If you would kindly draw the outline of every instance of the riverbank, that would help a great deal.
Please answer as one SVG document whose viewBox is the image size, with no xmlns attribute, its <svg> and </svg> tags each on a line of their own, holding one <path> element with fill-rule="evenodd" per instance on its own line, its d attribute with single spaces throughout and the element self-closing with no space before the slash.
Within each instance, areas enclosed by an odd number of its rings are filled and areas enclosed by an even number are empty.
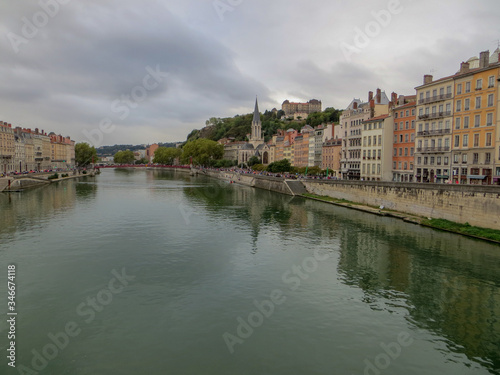
<svg viewBox="0 0 500 375">
<path fill-rule="evenodd" d="M 500 229 L 496 228 L 500 215 L 494 212 L 499 212 L 500 190 L 494 188 L 485 189 L 481 187 L 458 187 L 453 186 L 447 190 L 447 186 L 411 186 L 388 184 L 382 192 L 378 192 L 379 186 L 358 181 L 353 182 L 347 181 L 336 182 L 311 180 L 287 180 L 282 177 L 261 176 L 257 174 L 218 170 L 197 170 L 197 172 L 211 177 L 247 186 L 273 191 L 284 194 L 298 196 L 382 216 L 387 216 L 397 218 L 407 222 L 500 244 Z M 370 197 L 365 194 L 355 195 L 356 191 L 350 193 L 351 200 L 344 198 L 345 190 L 351 187 L 352 183 L 370 191 Z M 465 215 L 466 220 L 462 222 L 447 219 L 451 217 L 464 217 L 464 212 L 469 212 L 469 216 Z M 404 207 L 409 207 L 409 210 L 398 210 L 393 207 L 402 207 L 402 200 L 410 200 Z M 446 216 L 440 217 L 439 206 L 447 208 Z M 490 226 L 474 224 L 479 221 L 483 222 L 485 218 L 489 221 Z M 423 207 L 418 207 L 420 199 L 417 197 L 425 195 Z M 396 197 L 391 201 L 388 192 Z M 317 189 L 327 194 L 316 194 Z M 482 216 L 481 218 L 474 210 L 478 211 Z M 367 200 L 377 204 L 368 204 Z M 394 195 L 394 190 L 403 190 L 399 191 Z M 296 185 L 302 185 L 302 190 Z M 487 204 L 488 210 L 483 209 Z M 478 201 L 485 201 L 478 205 Z M 342 188 L 336 189 L 339 184 Z M 423 216 L 421 212 L 428 214 Z"/>
</svg>

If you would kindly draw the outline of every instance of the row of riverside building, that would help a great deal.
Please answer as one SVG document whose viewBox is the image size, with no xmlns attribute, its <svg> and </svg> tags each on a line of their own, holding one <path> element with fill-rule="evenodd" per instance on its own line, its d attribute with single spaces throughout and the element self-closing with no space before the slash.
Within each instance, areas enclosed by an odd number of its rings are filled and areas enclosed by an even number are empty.
<svg viewBox="0 0 500 375">
<path fill-rule="evenodd" d="M 33 130 L 19 127 L 12 128 L 11 124 L 6 122 L 0 121 L 0 174 L 5 174 L 17 172 L 24 172 L 63 169 L 70 169 L 75 167 L 75 142 L 68 137 L 57 135 L 52 132 L 48 134 L 37 129 Z"/>
<path fill-rule="evenodd" d="M 500 73 L 500 47 L 491 54 L 487 50 L 461 64 L 458 72 L 453 75 L 436 80 L 430 75 L 424 75 L 423 84 L 415 88 L 416 92 L 411 95 L 398 95 L 393 92 L 389 97 L 380 89 L 368 93 L 368 101 L 354 99 L 342 113 L 338 124 L 326 124 L 313 128 L 307 125 L 300 130 L 278 131 L 266 145 L 261 138 L 260 124 L 254 115 L 250 142 L 234 142 L 220 140 L 225 146 L 227 158 L 243 163 L 253 155 L 259 156 L 264 164 L 287 158 L 295 167 L 316 166 L 330 170 L 330 175 L 341 179 L 354 180 L 434 183 L 500 184 L 500 93 L 499 89 Z M 260 134 L 258 139 L 253 134 Z"/>
</svg>

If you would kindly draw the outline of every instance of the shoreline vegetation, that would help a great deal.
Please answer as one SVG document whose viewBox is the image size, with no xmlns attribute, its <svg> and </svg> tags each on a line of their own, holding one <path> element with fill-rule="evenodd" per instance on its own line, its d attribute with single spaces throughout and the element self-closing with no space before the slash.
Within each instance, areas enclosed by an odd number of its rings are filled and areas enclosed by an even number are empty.
<svg viewBox="0 0 500 375">
<path fill-rule="evenodd" d="M 499 244 L 500 244 L 500 230 L 472 226 L 468 223 L 462 224 L 444 219 L 430 218 L 426 218 L 378 207 L 365 205 L 361 203 L 349 201 L 344 199 L 338 199 L 327 196 L 321 196 L 308 193 L 303 193 L 302 197 L 319 201 L 358 210 L 383 216 L 388 216 L 398 218 L 411 223 L 417 224 L 438 230 L 445 231 Z"/>
</svg>

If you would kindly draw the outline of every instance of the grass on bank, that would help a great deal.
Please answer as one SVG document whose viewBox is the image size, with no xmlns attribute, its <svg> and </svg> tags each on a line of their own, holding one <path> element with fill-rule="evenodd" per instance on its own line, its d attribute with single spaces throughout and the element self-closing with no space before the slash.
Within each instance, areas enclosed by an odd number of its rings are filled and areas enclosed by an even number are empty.
<svg viewBox="0 0 500 375">
<path fill-rule="evenodd" d="M 313 198 L 329 202 L 346 204 L 349 205 L 353 205 L 366 206 L 374 208 L 379 208 L 377 207 L 368 205 L 356 202 L 354 202 L 344 199 L 340 199 L 327 196 L 323 196 L 307 193 L 301 194 L 306 197 Z"/>
<path fill-rule="evenodd" d="M 472 226 L 468 223 L 462 224 L 450 221 L 443 219 L 425 219 L 420 223 L 423 225 L 429 226 L 434 228 L 441 229 L 463 234 L 484 238 L 500 242 L 500 230 L 491 229 Z"/>
</svg>

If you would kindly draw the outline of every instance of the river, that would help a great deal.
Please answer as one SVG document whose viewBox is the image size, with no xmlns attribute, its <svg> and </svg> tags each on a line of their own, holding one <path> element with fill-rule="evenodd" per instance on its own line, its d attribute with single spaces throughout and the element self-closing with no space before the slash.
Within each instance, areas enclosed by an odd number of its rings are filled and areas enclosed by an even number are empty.
<svg viewBox="0 0 500 375">
<path fill-rule="evenodd" d="M 116 169 L 103 171 L 98 177 L 62 182 L 18 193 L 0 194 L 0 310 L 5 314 L 0 324 L 1 374 L 121 374 L 233 374 L 304 374 L 500 374 L 500 246 L 493 244 L 324 203 L 170 171 Z M 16 302 L 15 339 L 15 369 L 8 366 L 7 281 L 7 265 L 15 265 Z"/>
</svg>

